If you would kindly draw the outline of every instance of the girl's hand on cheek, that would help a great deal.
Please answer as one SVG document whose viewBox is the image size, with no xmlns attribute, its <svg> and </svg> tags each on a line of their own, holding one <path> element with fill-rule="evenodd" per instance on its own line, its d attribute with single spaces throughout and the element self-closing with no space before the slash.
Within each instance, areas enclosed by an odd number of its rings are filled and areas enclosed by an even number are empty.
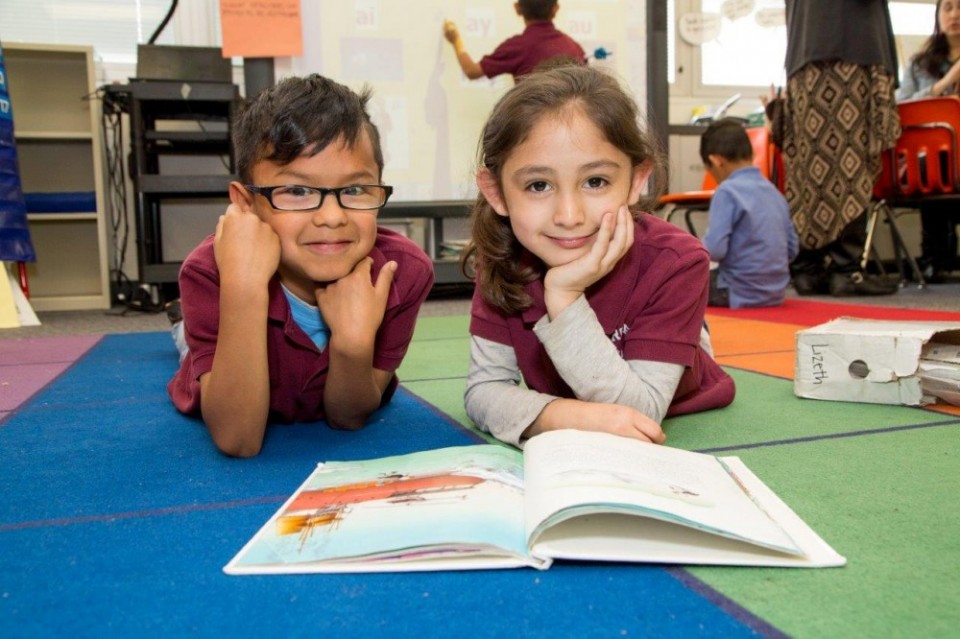
<svg viewBox="0 0 960 639">
<path fill-rule="evenodd" d="M 618 262 L 629 250 L 633 243 L 634 235 L 633 219 L 625 204 L 615 213 L 606 213 L 603 217 L 593 245 L 588 253 L 569 263 L 549 269 L 544 280 L 546 304 L 549 318 L 553 320 L 560 312 L 576 300 L 591 285 L 610 273 Z"/>
</svg>

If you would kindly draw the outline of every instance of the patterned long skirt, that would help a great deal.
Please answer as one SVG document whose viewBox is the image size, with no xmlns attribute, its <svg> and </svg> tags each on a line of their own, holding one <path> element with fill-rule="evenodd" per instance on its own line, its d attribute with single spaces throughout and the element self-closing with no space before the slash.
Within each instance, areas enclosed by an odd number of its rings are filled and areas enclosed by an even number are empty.
<svg viewBox="0 0 960 639">
<path fill-rule="evenodd" d="M 901 132 L 895 100 L 895 78 L 880 66 L 866 67 L 837 61 L 808 63 L 788 79 L 786 99 L 778 101 L 770 113 L 773 136 L 783 151 L 786 177 L 786 196 L 802 249 L 818 249 L 836 240 L 844 227 L 863 213 L 870 204 L 874 184 L 879 173 L 881 152 L 893 146 Z"/>
</svg>

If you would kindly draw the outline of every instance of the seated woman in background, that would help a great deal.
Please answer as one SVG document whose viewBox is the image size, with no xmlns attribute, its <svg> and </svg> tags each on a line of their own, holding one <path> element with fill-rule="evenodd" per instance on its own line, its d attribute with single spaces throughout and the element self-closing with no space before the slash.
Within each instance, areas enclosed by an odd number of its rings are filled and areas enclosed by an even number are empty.
<svg viewBox="0 0 960 639">
<path fill-rule="evenodd" d="M 960 82 L 960 0 L 937 0 L 934 31 L 903 72 L 900 86 L 897 92 L 897 100 L 957 95 Z M 960 211 L 955 201 L 931 201 L 920 205 L 922 231 L 921 240 L 922 255 L 920 261 L 926 280 L 934 282 L 941 280 L 944 272 L 952 270 L 957 266 L 957 239 L 956 228 L 960 221 Z"/>
</svg>

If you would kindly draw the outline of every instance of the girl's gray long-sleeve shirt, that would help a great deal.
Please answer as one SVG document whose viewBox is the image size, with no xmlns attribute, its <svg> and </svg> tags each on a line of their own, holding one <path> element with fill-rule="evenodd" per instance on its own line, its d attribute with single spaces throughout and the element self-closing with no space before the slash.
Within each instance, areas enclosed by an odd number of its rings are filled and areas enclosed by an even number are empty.
<svg viewBox="0 0 960 639">
<path fill-rule="evenodd" d="M 546 315 L 535 324 L 534 332 L 545 348 L 559 374 L 580 400 L 630 406 L 659 423 L 665 416 L 684 370 L 683 365 L 643 360 L 624 360 L 606 335 L 585 297 L 581 296 L 551 322 Z M 522 447 L 522 435 L 547 405 L 558 397 L 520 387 L 521 375 L 513 347 L 475 336 L 471 340 L 471 358 L 465 398 L 466 412 L 478 427 L 502 441 Z M 704 331 L 700 343 L 712 354 L 708 337 Z"/>
</svg>

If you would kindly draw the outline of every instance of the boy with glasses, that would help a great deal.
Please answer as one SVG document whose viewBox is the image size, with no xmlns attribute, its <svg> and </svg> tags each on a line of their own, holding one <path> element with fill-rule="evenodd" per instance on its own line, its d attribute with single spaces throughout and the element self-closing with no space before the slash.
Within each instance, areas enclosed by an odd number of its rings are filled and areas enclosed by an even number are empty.
<svg viewBox="0 0 960 639">
<path fill-rule="evenodd" d="M 377 214 L 393 190 L 381 183 L 383 159 L 378 132 L 366 110 L 370 91 L 356 92 L 316 74 L 301 78 L 288 78 L 256 95 L 238 113 L 232 134 L 240 181 L 230 183 L 231 206 L 218 222 L 215 234 L 205 239 L 184 261 L 179 276 L 183 332 L 188 349 L 168 389 L 176 408 L 186 414 L 201 415 L 217 448 L 226 455 L 245 457 L 259 454 L 268 422 L 325 421 L 333 428 L 360 429 L 372 413 L 390 399 L 398 383 L 394 374 L 410 343 L 418 310 L 433 285 L 433 265 L 422 249 L 402 235 L 377 226 Z"/>
</svg>

